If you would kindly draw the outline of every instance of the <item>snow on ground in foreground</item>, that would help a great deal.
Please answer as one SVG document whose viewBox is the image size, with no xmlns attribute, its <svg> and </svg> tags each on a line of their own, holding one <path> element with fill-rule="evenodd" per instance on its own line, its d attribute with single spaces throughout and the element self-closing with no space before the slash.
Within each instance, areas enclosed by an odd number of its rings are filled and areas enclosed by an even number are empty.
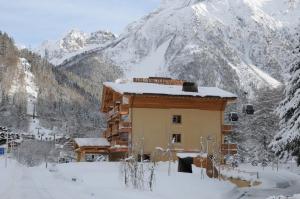
<svg viewBox="0 0 300 199">
<path fill-rule="evenodd" d="M 27 168 L 18 164 L 13 160 L 9 159 L 8 164 L 8 168 L 4 168 L 4 158 L 0 156 L 0 198 L 3 199 L 95 199 L 105 198 L 114 199 L 120 198 L 127 199 L 194 199 L 198 198 L 203 199 L 247 199 L 251 198 L 256 199 L 284 199 L 279 197 L 280 195 L 287 196 L 295 195 L 293 199 L 297 199 L 300 192 L 300 176 L 281 167 L 278 172 L 270 167 L 264 169 L 247 165 L 242 165 L 238 168 L 250 172 L 259 172 L 259 177 L 262 182 L 260 186 L 248 188 L 238 188 L 228 182 L 215 179 L 209 179 L 206 175 L 202 181 L 199 167 L 195 169 L 193 174 L 176 172 L 177 164 L 172 164 L 172 171 L 171 176 L 168 176 L 168 163 L 160 163 L 155 173 L 155 180 L 154 191 L 144 190 L 143 191 L 125 187 L 119 174 L 120 164 L 116 162 L 75 163 L 60 164 L 55 166 L 49 165 L 47 170 L 44 164 L 38 167 Z M 72 181 L 73 177 L 77 181 Z"/>
<path fill-rule="evenodd" d="M 122 182 L 119 173 L 119 163 L 107 162 L 85 163 L 71 163 L 58 165 L 55 172 L 50 172 L 42 166 L 31 168 L 21 167 L 12 160 L 10 161 L 7 169 L 4 168 L 4 160 L 0 159 L 0 184 L 0 198 L 5 199 L 81 199 L 105 198 L 114 199 L 118 198 L 129 199 L 184 199 L 202 198 L 221 199 L 223 194 L 232 189 L 233 185 L 223 181 L 213 180 L 206 178 L 203 180 L 200 179 L 200 173 L 191 174 L 172 172 L 170 177 L 167 173 L 167 164 L 160 164 L 156 174 L 155 186 L 153 192 L 147 190 L 143 191 L 126 188 Z M 176 165 L 173 163 L 173 170 L 176 170 Z M 77 178 L 76 182 L 72 181 L 72 178 Z"/>
<path fill-rule="evenodd" d="M 238 169 L 252 173 L 258 173 L 259 179 L 257 180 L 263 183 L 258 186 L 248 188 L 235 188 L 227 194 L 225 198 L 254 199 L 265 199 L 271 196 L 277 196 L 281 195 L 285 196 L 289 196 L 300 193 L 300 168 L 286 169 L 287 164 L 280 164 L 278 172 L 275 165 L 273 168 L 271 166 L 263 168 L 261 167 L 254 167 L 248 164 L 244 164 L 240 165 Z"/>
<path fill-rule="evenodd" d="M 266 198 L 269 199 L 300 199 L 300 194 L 296 194 L 298 195 L 288 196 L 289 197 L 283 196 L 273 196 Z"/>
</svg>

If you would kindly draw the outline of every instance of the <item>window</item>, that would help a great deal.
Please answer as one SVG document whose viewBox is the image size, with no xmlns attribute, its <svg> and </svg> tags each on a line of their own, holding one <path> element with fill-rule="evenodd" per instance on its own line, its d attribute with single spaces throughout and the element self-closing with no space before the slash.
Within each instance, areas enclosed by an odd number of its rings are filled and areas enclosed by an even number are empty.
<svg viewBox="0 0 300 199">
<path fill-rule="evenodd" d="M 172 142 L 175 143 L 181 143 L 181 134 L 172 134 Z"/>
<path fill-rule="evenodd" d="M 173 116 L 172 120 L 174 124 L 181 124 L 181 115 L 173 115 Z"/>
</svg>

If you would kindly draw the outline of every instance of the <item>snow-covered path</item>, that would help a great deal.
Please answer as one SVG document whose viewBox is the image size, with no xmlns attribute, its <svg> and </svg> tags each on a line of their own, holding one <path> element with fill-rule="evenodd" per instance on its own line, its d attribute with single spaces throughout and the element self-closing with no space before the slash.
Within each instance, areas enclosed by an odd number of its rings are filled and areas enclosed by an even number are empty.
<svg viewBox="0 0 300 199">
<path fill-rule="evenodd" d="M 56 181 L 46 169 L 38 167 L 36 168 L 28 168 L 23 166 L 10 164 L 9 166 L 14 168 L 8 168 L 11 175 L 7 178 L 6 177 L 7 183 L 3 182 L 3 177 L 1 182 L 2 186 L 0 190 L 0 198 L 3 199 L 61 199 L 76 198 L 76 195 L 71 192 L 66 192 L 64 186 L 58 186 Z"/>
<path fill-rule="evenodd" d="M 283 169 L 278 172 L 276 170 L 272 170 L 272 168 L 265 168 L 265 170 L 255 167 L 258 171 L 262 182 L 262 185 L 256 187 L 246 188 L 235 188 L 227 194 L 224 199 L 265 199 L 271 196 L 279 196 L 277 195 L 289 196 L 300 193 L 300 172 L 293 173 Z"/>
</svg>

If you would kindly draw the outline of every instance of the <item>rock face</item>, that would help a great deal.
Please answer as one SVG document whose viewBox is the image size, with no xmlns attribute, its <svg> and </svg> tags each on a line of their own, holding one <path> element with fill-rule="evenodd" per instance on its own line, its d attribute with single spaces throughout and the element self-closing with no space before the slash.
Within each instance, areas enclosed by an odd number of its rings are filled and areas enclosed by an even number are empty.
<svg viewBox="0 0 300 199">
<path fill-rule="evenodd" d="M 170 76 L 196 82 L 200 85 L 223 87 L 235 92 L 246 92 L 253 96 L 256 90 L 264 87 L 277 88 L 285 81 L 286 67 L 292 59 L 293 34 L 294 28 L 299 22 L 300 10 L 299 1 L 265 0 L 241 0 L 231 1 L 209 0 L 164 0 L 159 8 L 136 22 L 130 24 L 119 38 L 105 46 L 91 50 L 68 59 L 61 65 L 69 67 L 76 63 L 89 57 L 105 56 L 124 69 L 127 77 L 160 75 L 161 76 Z"/>
<path fill-rule="evenodd" d="M 104 45 L 116 39 L 116 37 L 113 33 L 104 31 L 99 31 L 91 33 L 85 33 L 81 31 L 76 30 L 72 30 L 66 34 L 63 38 L 57 41 L 44 41 L 36 51 L 40 54 L 48 59 L 52 63 L 55 65 L 61 64 L 64 60 L 76 55 L 97 47 Z"/>
</svg>

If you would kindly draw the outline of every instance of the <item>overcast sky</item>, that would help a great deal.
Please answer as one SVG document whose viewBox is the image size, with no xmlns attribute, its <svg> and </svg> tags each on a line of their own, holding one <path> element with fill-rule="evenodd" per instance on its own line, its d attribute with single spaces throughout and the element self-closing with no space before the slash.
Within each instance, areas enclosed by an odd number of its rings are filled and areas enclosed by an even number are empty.
<svg viewBox="0 0 300 199">
<path fill-rule="evenodd" d="M 118 34 L 122 32 L 126 25 L 138 19 L 158 7 L 160 0 L 0 0 L 0 30 L 8 33 L 13 36 L 17 44 L 35 47 L 43 41 L 49 39 L 51 40 L 60 38 L 60 37 L 71 29 L 76 29 L 88 32 L 99 30 L 108 30 Z"/>
</svg>

